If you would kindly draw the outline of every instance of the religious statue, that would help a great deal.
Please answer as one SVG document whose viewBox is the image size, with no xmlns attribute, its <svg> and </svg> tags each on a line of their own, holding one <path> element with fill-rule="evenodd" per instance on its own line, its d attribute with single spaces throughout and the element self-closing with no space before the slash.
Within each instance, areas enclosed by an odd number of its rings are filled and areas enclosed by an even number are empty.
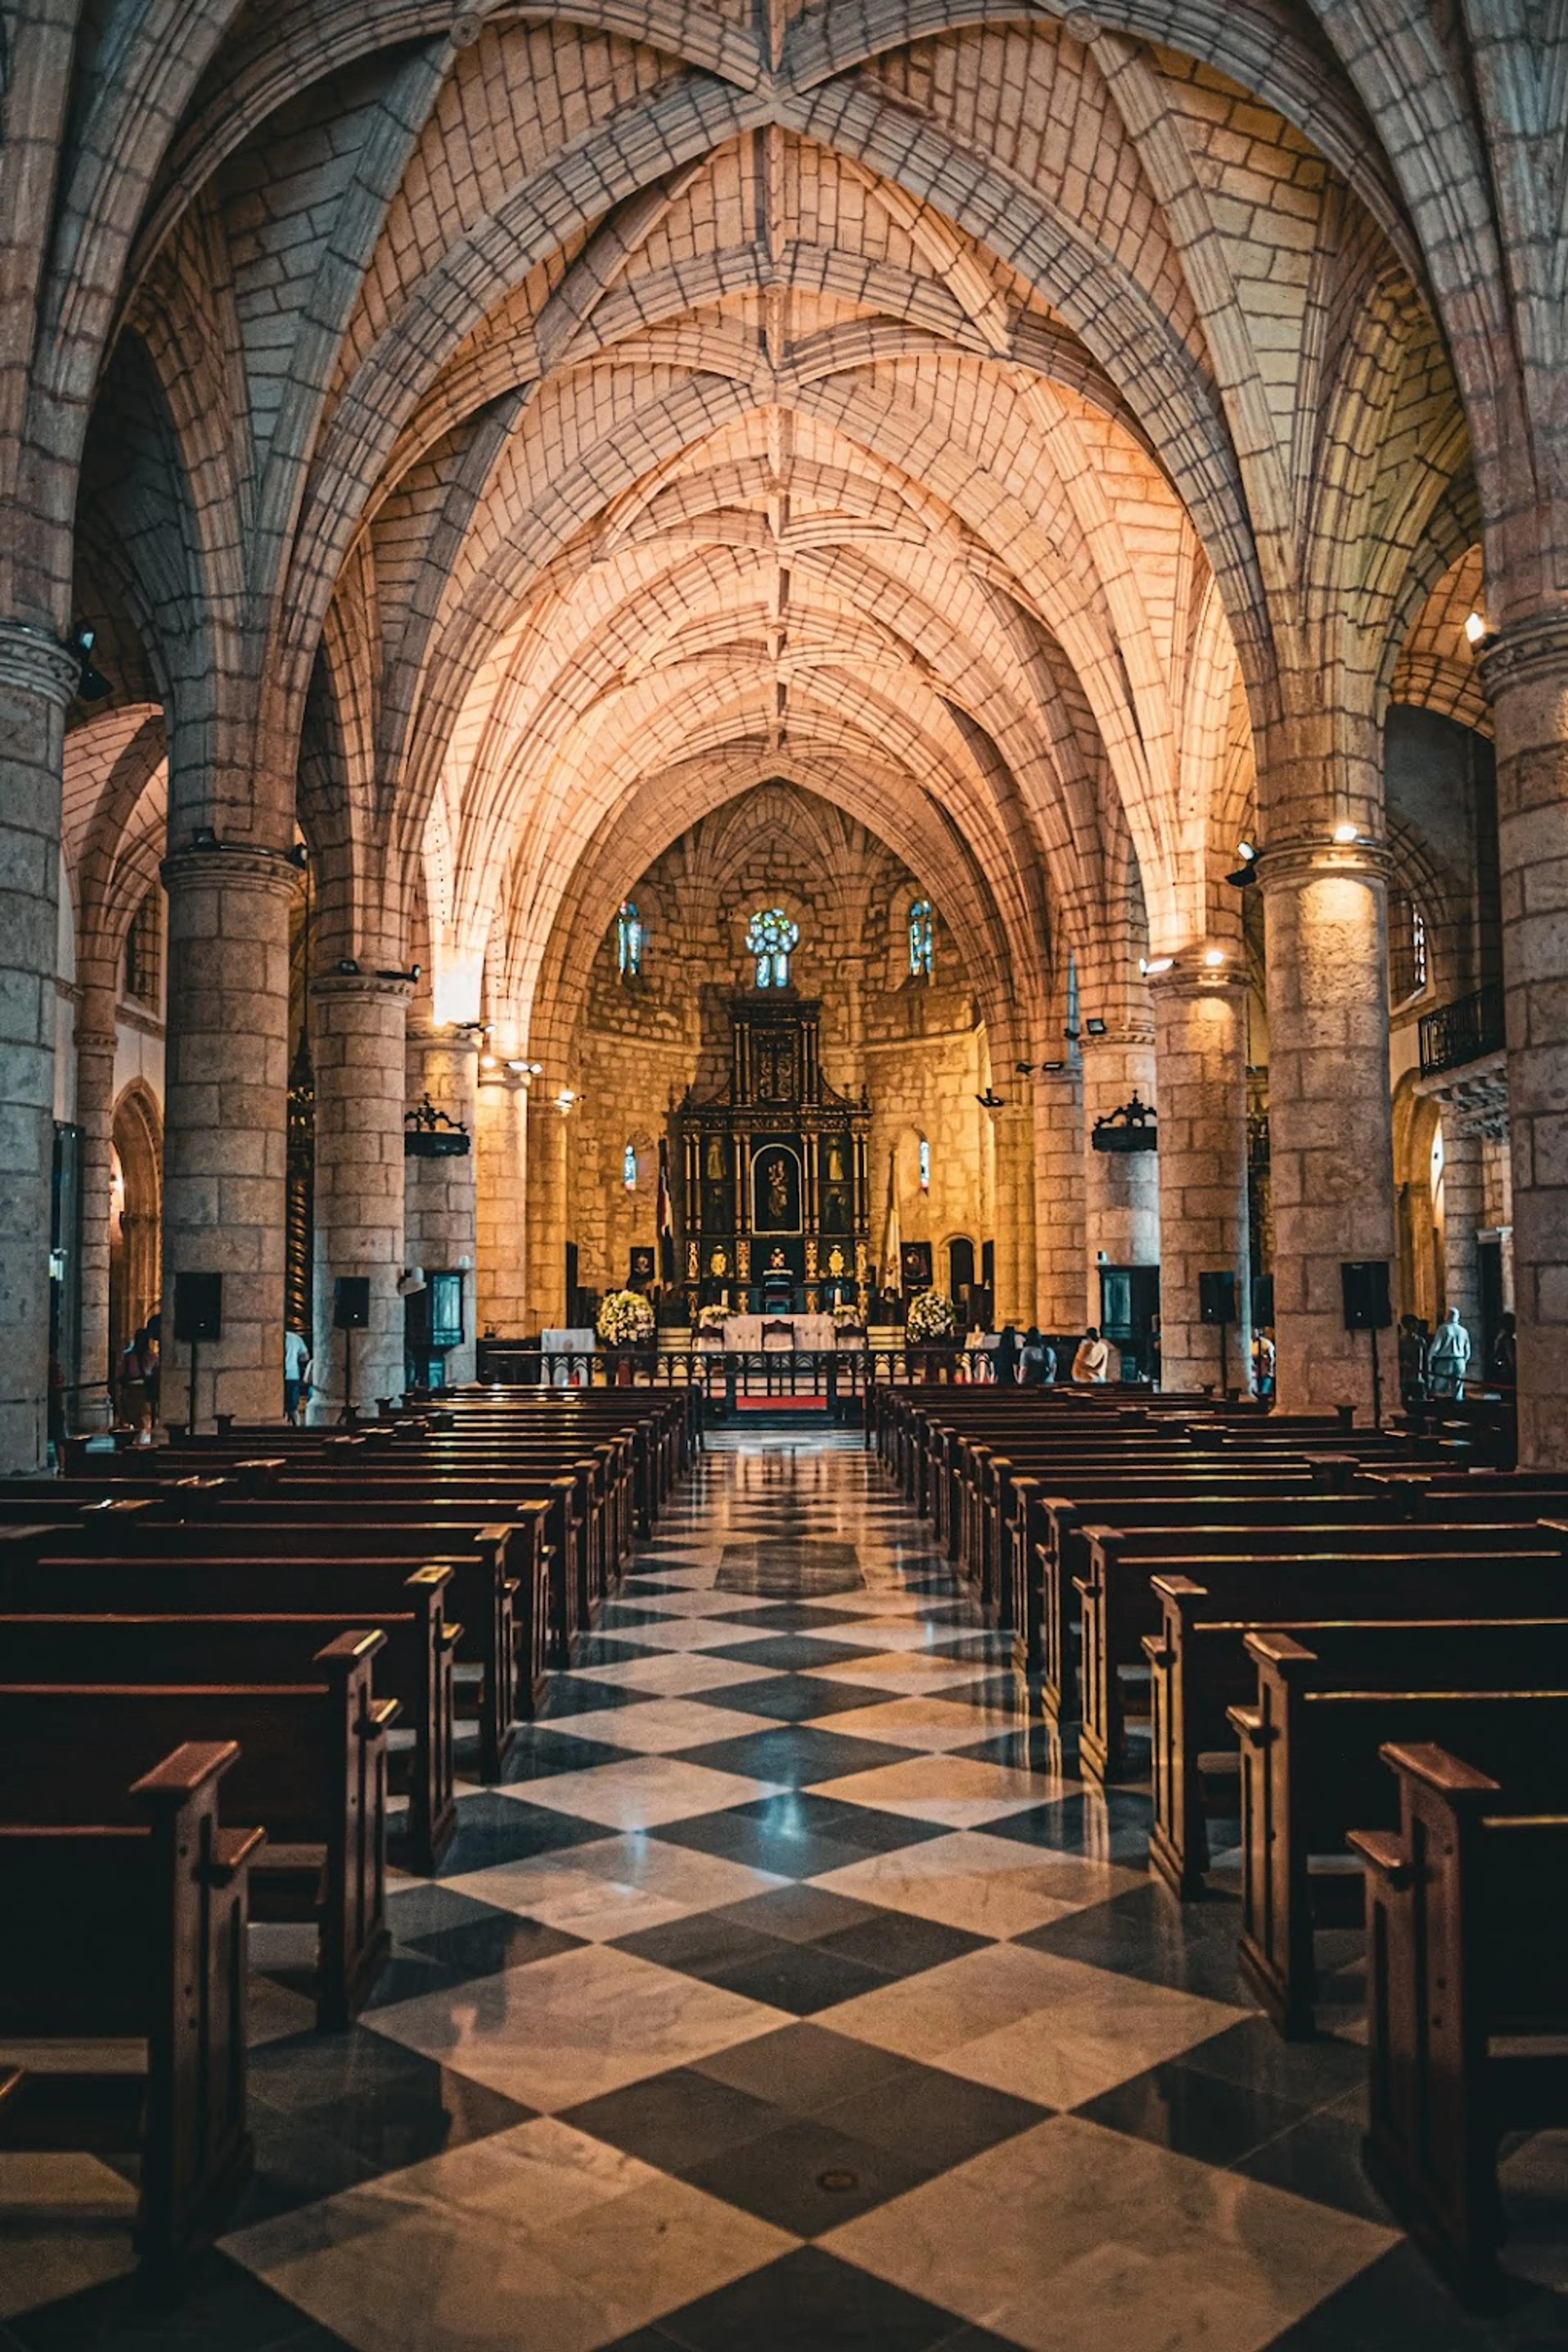
<svg viewBox="0 0 1568 2352">
<path fill-rule="evenodd" d="M 781 1271 L 788 1272 L 788 1264 L 784 1252 L 779 1247 L 775 1247 L 771 1254 L 768 1267 L 769 1272 Z"/>
<path fill-rule="evenodd" d="M 830 1251 L 827 1263 L 829 1275 L 836 1278 L 843 1277 L 847 1271 L 846 1260 L 842 1249 L 837 1246 Z"/>
<path fill-rule="evenodd" d="M 830 1142 L 828 1150 L 827 1177 L 830 1182 L 842 1182 L 844 1176 L 844 1164 L 841 1148 L 837 1142 Z"/>
<path fill-rule="evenodd" d="M 787 1218 L 790 1207 L 788 1166 L 783 1158 L 776 1155 L 768 1161 L 765 1171 L 768 1206 L 771 1216 L 781 1223 Z"/>
<path fill-rule="evenodd" d="M 709 1139 L 707 1150 L 706 1172 L 708 1180 L 711 1181 L 722 1181 L 725 1174 L 723 1149 L 721 1140 L 717 1135 Z"/>
<path fill-rule="evenodd" d="M 722 1276 L 727 1273 L 729 1264 L 727 1252 L 721 1246 L 712 1252 L 710 1263 L 710 1273 L 715 1276 Z"/>
</svg>

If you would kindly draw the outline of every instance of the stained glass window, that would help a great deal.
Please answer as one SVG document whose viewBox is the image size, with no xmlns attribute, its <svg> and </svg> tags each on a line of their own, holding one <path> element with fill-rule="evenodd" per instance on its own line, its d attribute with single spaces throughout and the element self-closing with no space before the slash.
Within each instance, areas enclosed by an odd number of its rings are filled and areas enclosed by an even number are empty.
<svg viewBox="0 0 1568 2352">
<path fill-rule="evenodd" d="M 799 928 L 782 908 L 776 907 L 752 914 L 746 934 L 746 949 L 755 961 L 755 984 L 760 988 L 789 986 L 790 958 L 799 940 Z"/>
<path fill-rule="evenodd" d="M 640 975 L 644 940 L 644 927 L 635 902 L 628 899 L 620 905 L 616 919 L 618 966 L 622 979 Z"/>
<path fill-rule="evenodd" d="M 637 1150 L 634 1144 L 628 1141 L 625 1147 L 623 1158 L 623 1181 L 625 1188 L 629 1191 L 636 1190 L 638 1179 L 638 1164 Z"/>
<path fill-rule="evenodd" d="M 933 919 L 931 903 L 923 898 L 918 898 L 910 904 L 908 927 L 910 972 L 913 976 L 930 980 L 933 977 L 934 956 Z"/>
</svg>

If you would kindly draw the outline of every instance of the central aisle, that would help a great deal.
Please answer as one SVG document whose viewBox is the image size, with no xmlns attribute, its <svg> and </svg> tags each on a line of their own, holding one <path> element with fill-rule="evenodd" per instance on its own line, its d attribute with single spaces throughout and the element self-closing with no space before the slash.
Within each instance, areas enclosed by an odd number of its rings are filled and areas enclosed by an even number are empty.
<svg viewBox="0 0 1568 2352">
<path fill-rule="evenodd" d="M 265 2169 L 292 2131 L 301 2195 L 271 2179 L 270 2216 L 230 2236 L 226 2251 L 291 2305 L 362 2352 L 972 2352 L 1001 2342 L 1071 2352 L 1472 2343 L 1409 2250 L 1382 2225 L 1355 2159 L 1363 2056 L 1345 2043 L 1285 2048 L 1238 1990 L 1228 1905 L 1174 1910 L 1145 1874 L 1145 1798 L 1086 1795 L 1029 1728 L 1003 1653 L 857 1441 L 751 1430 L 715 1441 L 515 1760 L 508 1788 L 464 1795 L 459 1836 L 437 1885 L 405 1882 L 392 1904 L 399 1949 L 372 2010 L 336 2046 L 296 2035 L 256 2052 L 255 2107 Z M 333 2182 L 334 2135 L 353 2147 Z"/>
</svg>

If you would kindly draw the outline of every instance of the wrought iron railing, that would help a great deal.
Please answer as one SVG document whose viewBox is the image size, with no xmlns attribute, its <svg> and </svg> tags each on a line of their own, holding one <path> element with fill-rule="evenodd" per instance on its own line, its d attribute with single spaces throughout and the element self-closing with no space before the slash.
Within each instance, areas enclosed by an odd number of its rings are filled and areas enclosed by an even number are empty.
<svg viewBox="0 0 1568 2352">
<path fill-rule="evenodd" d="M 1502 1049 L 1506 1041 L 1503 992 L 1500 983 L 1492 983 L 1422 1017 L 1419 1025 L 1420 1074 L 1427 1077 L 1451 1070 Z"/>
<path fill-rule="evenodd" d="M 729 1351 L 716 1349 L 635 1347 L 575 1353 L 543 1349 L 536 1343 L 481 1339 L 478 1349 L 478 1380 L 482 1384 L 575 1387 L 698 1387 L 717 1408 L 741 1398 L 821 1399 L 828 1411 L 863 1395 L 869 1386 L 897 1381 L 948 1382 L 964 1378 L 971 1366 L 962 1347 L 907 1346 L 813 1350 L 805 1349 Z"/>
</svg>

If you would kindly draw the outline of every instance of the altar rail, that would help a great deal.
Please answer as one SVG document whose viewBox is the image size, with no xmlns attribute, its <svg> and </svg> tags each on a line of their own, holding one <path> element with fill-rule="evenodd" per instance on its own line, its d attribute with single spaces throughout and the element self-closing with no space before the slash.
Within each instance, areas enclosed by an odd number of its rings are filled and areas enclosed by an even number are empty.
<svg viewBox="0 0 1568 2352">
<path fill-rule="evenodd" d="M 546 1351 L 537 1343 L 481 1339 L 477 1349 L 477 1379 L 482 1385 L 696 1387 L 716 1415 L 745 1398 L 823 1398 L 825 1409 L 839 1419 L 858 1418 L 858 1405 L 868 1387 L 893 1382 L 952 1382 L 968 1369 L 963 1349 L 933 1346 L 728 1351 L 710 1348 L 664 1349 L 650 1346 L 579 1353 Z"/>
</svg>

